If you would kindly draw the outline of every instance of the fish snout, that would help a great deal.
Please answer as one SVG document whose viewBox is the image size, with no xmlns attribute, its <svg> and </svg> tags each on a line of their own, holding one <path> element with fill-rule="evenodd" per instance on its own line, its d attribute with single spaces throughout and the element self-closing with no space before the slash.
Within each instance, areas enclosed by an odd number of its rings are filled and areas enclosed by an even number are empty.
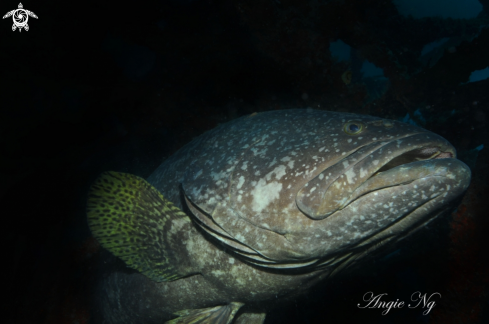
<svg viewBox="0 0 489 324">
<path fill-rule="evenodd" d="M 456 157 L 455 148 L 443 138 L 430 132 L 425 132 L 398 137 L 388 141 L 374 142 L 360 148 L 325 170 L 314 179 L 310 181 L 298 192 L 296 199 L 298 208 L 310 218 L 318 220 L 325 218 L 344 208 L 365 193 L 416 179 L 415 169 L 426 175 L 433 171 L 428 165 L 424 168 L 419 168 L 419 164 L 414 167 L 408 166 L 412 163 L 423 161 L 439 160 Z M 399 166 L 407 168 L 403 171 L 410 170 L 407 174 L 397 172 Z M 396 178 L 391 178 L 394 174 Z"/>
<path fill-rule="evenodd" d="M 414 181 L 422 179 L 436 178 L 447 186 L 447 191 L 454 190 L 456 187 L 461 194 L 467 188 L 470 182 L 471 174 L 469 167 L 461 161 L 453 158 L 437 158 L 428 160 L 412 162 L 407 164 L 400 165 L 386 171 L 376 173 L 376 174 L 356 189 L 349 200 L 352 201 L 370 192 L 384 188 L 406 185 Z"/>
</svg>

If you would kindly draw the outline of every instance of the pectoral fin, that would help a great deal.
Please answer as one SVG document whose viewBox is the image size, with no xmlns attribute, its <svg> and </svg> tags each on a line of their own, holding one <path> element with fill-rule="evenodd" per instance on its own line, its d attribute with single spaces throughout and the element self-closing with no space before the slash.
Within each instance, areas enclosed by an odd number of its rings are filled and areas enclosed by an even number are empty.
<svg viewBox="0 0 489 324">
<path fill-rule="evenodd" d="M 121 259 L 130 267 L 139 271 L 151 279 L 158 282 L 175 280 L 192 274 L 192 270 L 186 266 L 185 254 L 182 249 L 180 229 L 191 221 L 187 215 L 169 201 L 165 199 L 161 193 L 142 178 L 130 174 L 114 172 L 104 172 L 91 186 L 88 197 L 87 206 L 88 223 L 92 233 L 102 246 Z"/>
<path fill-rule="evenodd" d="M 230 324 L 239 308 L 243 306 L 243 303 L 233 302 L 228 305 L 199 309 L 192 309 L 180 311 L 174 314 L 180 317 L 166 322 L 166 324 Z"/>
<path fill-rule="evenodd" d="M 263 324 L 265 320 L 266 316 L 266 313 L 260 313 L 244 312 L 239 315 L 238 316 L 233 324 Z"/>
</svg>

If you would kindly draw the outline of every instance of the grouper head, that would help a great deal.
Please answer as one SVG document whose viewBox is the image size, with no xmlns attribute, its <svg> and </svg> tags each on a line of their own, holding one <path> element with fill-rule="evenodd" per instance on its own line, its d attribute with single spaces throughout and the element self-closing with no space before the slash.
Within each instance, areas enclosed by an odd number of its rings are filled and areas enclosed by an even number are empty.
<svg viewBox="0 0 489 324">
<path fill-rule="evenodd" d="M 251 264 L 261 267 L 279 269 L 299 268 L 309 270 L 334 266 L 336 271 L 388 242 L 398 241 L 425 225 L 446 210 L 451 202 L 465 191 L 470 181 L 470 169 L 457 158 L 454 147 L 442 137 L 419 127 L 391 120 L 367 116 L 319 111 L 291 110 L 258 114 L 221 126 L 200 145 L 182 179 L 182 186 L 185 202 L 196 224 L 219 243 Z"/>
</svg>

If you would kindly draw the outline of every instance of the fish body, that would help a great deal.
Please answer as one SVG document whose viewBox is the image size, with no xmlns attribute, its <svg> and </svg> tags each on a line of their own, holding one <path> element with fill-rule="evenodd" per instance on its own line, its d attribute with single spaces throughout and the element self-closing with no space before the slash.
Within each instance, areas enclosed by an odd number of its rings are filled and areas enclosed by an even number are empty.
<svg viewBox="0 0 489 324">
<path fill-rule="evenodd" d="M 267 302 L 276 303 L 299 295 L 321 280 L 334 278 L 335 274 L 365 259 L 382 245 L 395 243 L 428 223 L 446 210 L 451 202 L 465 191 L 470 181 L 470 169 L 457 159 L 454 147 L 440 136 L 415 126 L 376 117 L 314 110 L 285 110 L 267 112 L 246 116 L 222 125 L 196 138 L 162 163 L 146 181 L 132 175 L 113 172 L 104 173 L 91 187 L 88 202 L 88 221 L 93 234 L 105 248 L 134 270 L 121 269 L 107 273 L 100 282 L 96 295 L 96 317 L 108 323 L 201 323 L 259 323 L 264 322 Z"/>
</svg>

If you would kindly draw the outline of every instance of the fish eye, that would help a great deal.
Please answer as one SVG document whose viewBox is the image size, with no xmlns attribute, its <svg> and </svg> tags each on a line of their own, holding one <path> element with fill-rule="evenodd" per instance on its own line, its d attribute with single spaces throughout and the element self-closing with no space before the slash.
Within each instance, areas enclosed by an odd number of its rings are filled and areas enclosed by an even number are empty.
<svg viewBox="0 0 489 324">
<path fill-rule="evenodd" d="M 364 126 L 362 123 L 358 122 L 349 122 L 344 125 L 344 132 L 348 134 L 349 135 L 356 135 L 360 133 L 364 130 Z"/>
</svg>

